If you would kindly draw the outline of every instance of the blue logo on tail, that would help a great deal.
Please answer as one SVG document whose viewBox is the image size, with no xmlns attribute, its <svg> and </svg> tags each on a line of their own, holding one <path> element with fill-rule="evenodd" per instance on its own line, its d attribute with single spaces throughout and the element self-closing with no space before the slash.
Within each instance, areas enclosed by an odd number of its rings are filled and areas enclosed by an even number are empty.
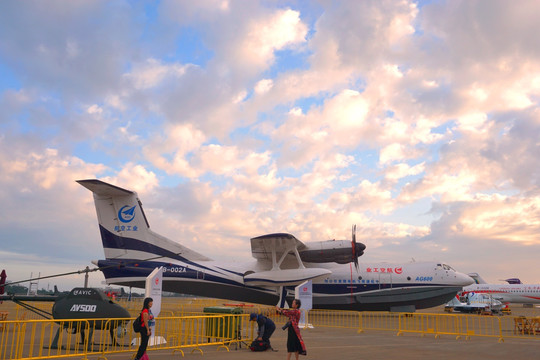
<svg viewBox="0 0 540 360">
<path fill-rule="evenodd" d="M 121 222 L 128 223 L 132 221 L 134 219 L 135 215 L 135 206 L 132 207 L 124 206 L 119 210 L 118 215 L 118 217 Z"/>
</svg>

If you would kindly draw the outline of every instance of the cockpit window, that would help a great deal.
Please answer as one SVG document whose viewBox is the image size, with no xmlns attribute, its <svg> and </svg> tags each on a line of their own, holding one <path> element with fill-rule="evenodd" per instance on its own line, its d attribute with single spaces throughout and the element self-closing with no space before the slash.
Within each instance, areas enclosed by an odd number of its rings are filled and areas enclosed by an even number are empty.
<svg viewBox="0 0 540 360">
<path fill-rule="evenodd" d="M 441 268 L 447 271 L 455 271 L 451 266 L 444 264 L 437 264 L 437 268 Z"/>
</svg>

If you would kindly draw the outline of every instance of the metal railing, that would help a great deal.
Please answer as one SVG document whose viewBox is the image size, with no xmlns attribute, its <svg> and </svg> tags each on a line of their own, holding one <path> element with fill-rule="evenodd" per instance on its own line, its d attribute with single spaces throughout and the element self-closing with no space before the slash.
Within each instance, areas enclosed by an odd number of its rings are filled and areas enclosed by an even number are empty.
<svg viewBox="0 0 540 360">
<path fill-rule="evenodd" d="M 27 319 L 17 310 L 14 314 L 15 320 L 0 321 L 0 360 L 9 359 L 37 359 L 78 357 L 84 359 L 89 355 L 100 354 L 100 358 L 112 353 L 134 353 L 137 349 L 141 336 L 132 330 L 132 319 L 41 320 Z M 540 320 L 536 318 L 528 318 L 513 316 L 494 316 L 463 314 L 364 312 L 329 310 L 312 310 L 307 313 L 307 323 L 317 327 L 343 328 L 352 329 L 358 332 L 367 331 L 392 331 L 398 334 L 411 333 L 439 337 L 443 335 L 469 339 L 473 337 L 488 337 L 504 341 L 504 338 L 515 337 L 533 339 L 540 339 Z M 148 351 L 167 350 L 183 352 L 187 350 L 203 352 L 205 346 L 215 346 L 228 352 L 230 346 L 240 347 L 251 342 L 255 336 L 254 323 L 249 321 L 249 312 L 263 313 L 273 319 L 277 325 L 285 324 L 286 317 L 277 315 L 273 307 L 255 305 L 244 309 L 245 314 L 202 314 L 204 306 L 217 304 L 213 302 L 168 305 L 161 309 L 161 316 L 157 318 L 154 337 L 150 341 Z M 140 304 L 133 304 L 131 310 L 133 317 L 138 313 Z M 177 313 L 192 314 L 188 316 L 178 316 Z"/>
<path fill-rule="evenodd" d="M 455 336 L 457 340 L 462 337 L 468 339 L 472 336 L 493 337 L 503 341 L 501 321 L 499 317 L 474 315 L 454 314 L 436 314 L 414 313 L 403 313 L 399 315 L 399 329 L 398 336 L 406 332 L 413 333 L 419 333 L 423 335 L 431 334 L 438 338 L 441 335 L 450 335 Z"/>
<path fill-rule="evenodd" d="M 64 320 L 23 320 L 3 321 L 0 333 L 0 359 L 39 359 L 76 357 L 85 358 L 89 355 L 101 354 L 102 358 L 106 354 L 136 351 L 140 342 L 140 334 L 134 333 L 131 324 L 133 319 L 99 319 L 85 320 L 68 319 Z M 150 339 L 148 351 L 163 350 L 169 349 L 173 352 L 189 349 L 202 352 L 203 347 L 213 345 L 228 352 L 231 345 L 239 346 L 252 340 L 254 335 L 253 323 L 249 323 L 249 314 L 230 314 L 210 315 L 201 316 L 173 317 L 157 318 L 154 336 Z"/>
</svg>

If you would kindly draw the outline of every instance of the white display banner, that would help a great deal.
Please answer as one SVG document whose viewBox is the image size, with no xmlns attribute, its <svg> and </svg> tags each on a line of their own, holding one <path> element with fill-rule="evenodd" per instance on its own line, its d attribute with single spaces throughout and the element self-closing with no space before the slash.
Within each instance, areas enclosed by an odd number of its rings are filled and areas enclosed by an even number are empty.
<svg viewBox="0 0 540 360">
<path fill-rule="evenodd" d="M 153 300 L 153 304 L 151 310 L 155 320 L 159 315 L 161 310 L 162 294 L 163 267 L 160 267 L 153 270 L 151 274 L 146 278 L 145 297 L 151 297 Z M 151 328 L 152 334 L 148 343 L 149 346 L 157 345 L 166 343 L 165 337 L 159 336 L 155 336 L 155 321 L 154 324 Z"/>
<path fill-rule="evenodd" d="M 308 327 L 312 328 L 313 326 L 309 323 L 307 318 L 308 316 L 308 311 L 312 309 L 313 303 L 312 299 L 313 295 L 312 288 L 312 282 L 313 281 L 309 280 L 295 287 L 295 297 L 301 301 L 301 318 L 299 323 L 299 327 Z"/>
<path fill-rule="evenodd" d="M 151 297 L 153 300 L 153 305 L 151 309 L 154 317 L 158 317 L 161 309 L 162 291 L 162 287 L 163 267 L 161 267 L 153 270 L 151 274 L 146 278 L 145 297 Z"/>
</svg>

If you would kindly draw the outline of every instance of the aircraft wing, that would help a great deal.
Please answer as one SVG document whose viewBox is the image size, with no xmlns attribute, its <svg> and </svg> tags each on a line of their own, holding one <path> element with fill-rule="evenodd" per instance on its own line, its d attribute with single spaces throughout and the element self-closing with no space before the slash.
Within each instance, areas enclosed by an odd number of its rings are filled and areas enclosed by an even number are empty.
<svg viewBox="0 0 540 360">
<path fill-rule="evenodd" d="M 272 261 L 272 253 L 275 249 L 276 256 L 278 259 L 282 256 L 284 252 L 289 252 L 296 248 L 299 252 L 307 247 L 299 240 L 291 234 L 283 233 L 275 233 L 260 236 L 251 239 L 251 248 L 253 257 L 258 260 L 267 260 Z"/>
<path fill-rule="evenodd" d="M 292 235 L 285 233 L 276 233 L 259 236 L 251 239 L 252 256 L 259 261 L 264 261 L 274 265 L 271 270 L 252 273 L 244 276 L 244 283 L 254 286 L 290 286 L 300 284 L 307 280 L 312 280 L 325 278 L 332 274 L 330 270 L 322 268 L 305 268 L 301 262 L 298 252 L 306 248 L 306 246 Z M 293 269 L 280 269 L 281 262 L 288 256 L 295 257 L 298 262 L 298 267 Z"/>
</svg>

